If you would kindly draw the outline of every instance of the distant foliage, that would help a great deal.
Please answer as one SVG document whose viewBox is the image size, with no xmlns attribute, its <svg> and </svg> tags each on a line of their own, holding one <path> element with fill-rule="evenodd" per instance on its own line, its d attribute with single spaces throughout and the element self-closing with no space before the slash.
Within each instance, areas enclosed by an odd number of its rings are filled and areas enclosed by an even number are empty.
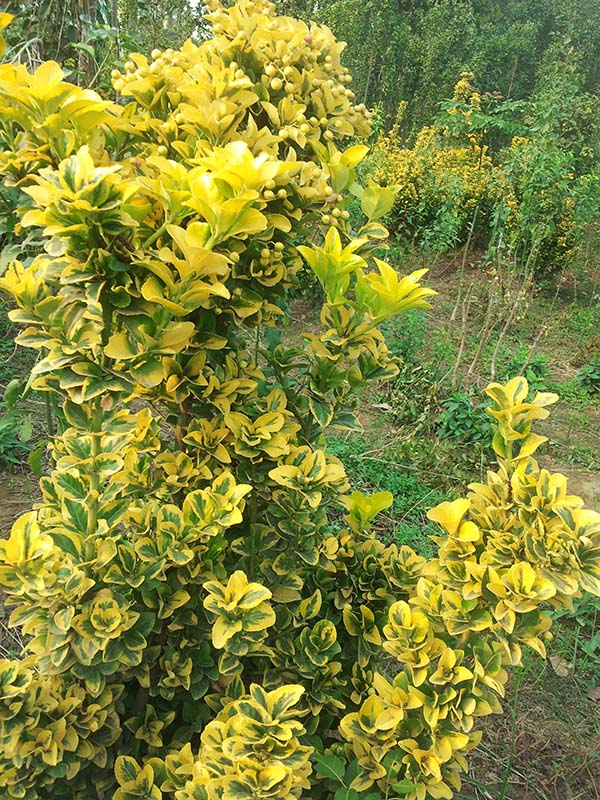
<svg viewBox="0 0 600 800">
<path fill-rule="evenodd" d="M 548 380 L 548 366 L 546 358 L 537 352 L 533 352 L 526 346 L 520 345 L 511 355 L 504 366 L 503 375 L 504 379 L 508 380 L 519 375 L 523 375 L 527 380 L 531 390 L 536 391 L 543 391 L 548 388 L 546 384 Z"/>
<path fill-rule="evenodd" d="M 484 108 L 481 93 L 472 85 L 473 75 L 465 72 L 434 124 L 420 130 L 412 147 L 403 146 L 397 126 L 378 140 L 373 153 L 374 176 L 384 185 L 394 186 L 397 192 L 391 223 L 402 240 L 442 252 L 470 243 L 516 265 L 546 276 L 574 263 L 582 250 L 588 228 L 600 213 L 600 175 L 594 153 L 599 131 L 588 118 L 598 106 L 595 99 L 580 92 L 577 86 L 578 74 L 568 52 L 556 63 L 531 104 L 499 103 L 489 98 Z M 572 119 L 587 120 L 589 139 L 577 138 Z M 491 145 L 509 137 L 508 146 L 492 150 Z"/>
<path fill-rule="evenodd" d="M 545 76 L 554 57 L 555 41 L 567 38 L 578 53 L 584 91 L 599 93 L 598 66 L 600 55 L 600 35 L 597 0 L 503 0 L 381 0 L 278 0 L 277 5 L 287 13 L 299 14 L 305 20 L 316 19 L 329 25 L 337 37 L 348 43 L 344 58 L 356 81 L 358 98 L 369 106 L 378 108 L 387 129 L 393 124 L 400 103 L 408 104 L 399 131 L 401 139 L 411 142 L 418 131 L 432 119 L 443 100 L 449 97 L 460 72 L 467 69 L 481 77 L 483 94 L 498 93 L 507 100 L 528 100 L 539 80 Z"/>
<path fill-rule="evenodd" d="M 522 263 L 529 260 L 539 273 L 552 273 L 575 262 L 584 244 L 588 226 L 600 213 L 600 172 L 597 159 L 600 152 L 600 129 L 598 125 L 599 99 L 581 91 L 582 78 L 572 48 L 559 48 L 525 114 L 526 131 L 524 136 L 516 136 L 509 147 L 499 154 L 497 179 L 500 189 L 495 210 L 495 239 L 501 234 L 505 237 L 504 245 L 514 259 Z"/>
<path fill-rule="evenodd" d="M 121 48 L 137 49 L 142 52 L 149 52 L 155 48 L 177 47 L 189 37 L 204 38 L 209 33 L 202 13 L 203 3 L 197 3 L 195 8 L 188 0 L 154 0 L 147 2 L 140 0 L 118 0 L 117 16 L 118 32 Z"/>
<path fill-rule="evenodd" d="M 201 35 L 205 31 L 201 10 L 192 8 L 188 0 L 154 0 L 147 2 L 140 0 L 79 0 L 73 3 L 66 0 L 7 0 L 3 5 L 3 10 L 16 15 L 7 33 L 10 57 L 35 68 L 45 60 L 53 59 L 65 66 L 81 85 L 99 87 L 103 90 L 111 90 L 107 78 L 113 63 L 119 61 L 124 54 L 132 50 L 144 50 L 178 44 L 193 35 Z"/>
<path fill-rule="evenodd" d="M 593 393 L 600 392 L 600 353 L 587 365 L 579 372 L 576 378 L 578 383 L 583 389 L 589 393 Z"/>
<path fill-rule="evenodd" d="M 481 108 L 481 95 L 469 82 L 473 75 L 465 74 L 455 87 L 454 98 L 461 101 L 460 109 L 453 107 L 447 113 L 448 121 L 455 122 L 452 115 L 459 114 L 463 119 L 463 135 L 456 135 L 454 125 L 451 129 L 443 118 L 438 125 L 424 127 L 418 134 L 413 148 L 406 148 L 402 145 L 397 124 L 386 136 L 380 137 L 373 154 L 375 180 L 385 185 L 393 185 L 397 191 L 393 213 L 393 228 L 400 237 L 437 250 L 448 250 L 466 239 L 474 216 L 480 216 L 478 230 L 482 227 L 481 222 L 489 216 L 493 202 L 495 174 L 491 158 L 479 132 L 470 125 L 472 114 Z"/>
</svg>

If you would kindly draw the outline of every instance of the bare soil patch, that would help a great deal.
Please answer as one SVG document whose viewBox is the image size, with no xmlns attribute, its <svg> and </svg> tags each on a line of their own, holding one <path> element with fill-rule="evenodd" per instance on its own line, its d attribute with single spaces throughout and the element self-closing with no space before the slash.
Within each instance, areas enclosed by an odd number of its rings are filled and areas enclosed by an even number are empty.
<svg viewBox="0 0 600 800">
<path fill-rule="evenodd" d="M 460 796 L 461 800 L 583 800 L 600 800 L 600 705 L 596 691 L 580 676 L 561 678 L 554 673 L 550 665 L 538 662 L 519 687 L 516 716 L 513 723 L 511 713 L 512 698 L 510 687 L 503 705 L 504 713 L 485 720 L 483 744 L 471 755 L 469 777 L 479 785 L 466 782 Z M 500 793 L 508 769 L 509 775 L 504 796 Z M 507 763 L 514 746 L 512 765 Z"/>
<path fill-rule="evenodd" d="M 7 536 L 14 521 L 22 514 L 30 509 L 35 501 L 40 498 L 39 482 L 36 477 L 24 471 L 6 472 L 0 473 L 0 538 Z"/>
</svg>

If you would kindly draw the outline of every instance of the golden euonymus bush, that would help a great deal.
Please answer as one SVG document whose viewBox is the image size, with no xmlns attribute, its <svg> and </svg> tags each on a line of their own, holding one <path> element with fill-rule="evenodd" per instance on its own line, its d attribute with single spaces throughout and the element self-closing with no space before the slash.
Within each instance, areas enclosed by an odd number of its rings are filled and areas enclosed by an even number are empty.
<svg viewBox="0 0 600 800">
<path fill-rule="evenodd" d="M 519 664 L 523 643 L 543 653 L 551 605 L 567 605 L 583 588 L 600 594 L 600 517 L 566 494 L 564 478 L 539 469 L 532 455 L 542 439 L 530 431 L 554 397 L 543 393 L 530 400 L 524 379 L 490 387 L 498 466 L 468 496 L 429 512 L 442 527 L 437 558 L 428 562 L 407 546 L 383 545 L 368 532 L 373 517 L 392 502 L 389 494 L 350 494 L 343 466 L 324 449 L 327 426 L 353 427 L 356 392 L 369 380 L 390 377 L 396 370 L 377 325 L 408 308 L 423 306 L 431 292 L 372 255 L 386 231 L 377 221 L 393 204 L 391 191 L 357 185 L 353 172 L 367 148 L 337 144 L 368 129 L 364 108 L 354 106 L 338 45 L 328 30 L 276 16 L 269 2 L 240 0 L 230 10 L 211 2 L 212 40 L 133 59 L 113 81 L 125 104 L 118 105 L 67 83 L 56 63 L 44 64 L 32 75 L 14 64 L 0 67 L 1 168 L 6 182 L 23 190 L 22 227 L 36 226 L 46 239 L 45 250 L 29 261 L 12 263 L 0 284 L 15 297 L 21 344 L 39 350 L 31 385 L 59 397 L 65 424 L 50 446 L 53 470 L 41 480 L 42 502 L 18 520 L 0 548 L 0 585 L 26 643 L 20 659 L 0 661 L 0 796 L 17 800 L 214 800 L 407 797 L 411 800 L 451 797 L 478 737 L 474 719 L 498 710 L 509 664 Z M 278 325 L 304 259 L 325 288 L 321 336 L 306 333 L 301 348 L 284 343 Z M 350 191 L 360 197 L 365 224 L 353 231 L 344 196 Z M 332 223 L 320 237 L 323 216 Z"/>
</svg>

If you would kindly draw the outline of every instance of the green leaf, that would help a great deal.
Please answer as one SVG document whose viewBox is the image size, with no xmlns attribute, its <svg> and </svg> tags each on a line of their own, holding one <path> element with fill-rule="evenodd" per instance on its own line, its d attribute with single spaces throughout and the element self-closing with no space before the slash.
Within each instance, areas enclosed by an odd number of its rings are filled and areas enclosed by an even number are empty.
<svg viewBox="0 0 600 800">
<path fill-rule="evenodd" d="M 76 475 L 71 472 L 64 471 L 56 474 L 54 479 L 57 487 L 63 492 L 63 497 L 71 499 L 85 501 L 88 495 L 88 484 Z"/>
<path fill-rule="evenodd" d="M 41 478 L 42 476 L 42 458 L 47 446 L 47 442 L 41 440 L 37 445 L 28 455 L 28 463 L 31 470 L 36 477 Z"/>
<path fill-rule="evenodd" d="M 330 182 L 334 192 L 341 193 L 346 187 L 351 177 L 351 170 L 346 166 L 342 164 L 329 164 L 330 178 Z"/>
<path fill-rule="evenodd" d="M 309 397 L 309 406 L 313 417 L 320 426 L 324 428 L 328 426 L 333 418 L 334 410 L 333 406 L 329 403 L 324 401 L 319 401 L 312 397 Z"/>
<path fill-rule="evenodd" d="M 270 352 L 274 350 L 277 345 L 281 344 L 282 340 L 282 332 L 280 328 L 274 327 L 270 327 L 265 330 L 262 335 L 263 341 L 266 347 Z"/>
<path fill-rule="evenodd" d="M 404 795 L 408 794 L 416 789 L 416 785 L 407 779 L 403 779 L 399 781 L 392 784 L 392 788 L 399 794 Z"/>
<path fill-rule="evenodd" d="M 385 239 L 389 236 L 389 232 L 385 226 L 375 221 L 370 221 L 364 225 L 359 229 L 358 234 L 361 237 L 367 237 L 371 239 Z"/>
<path fill-rule="evenodd" d="M 126 333 L 122 332 L 116 332 L 111 335 L 104 349 L 105 355 L 110 358 L 118 360 L 125 360 L 135 358 L 137 354 L 137 350 Z"/>
<path fill-rule="evenodd" d="M 22 255 L 23 249 L 23 245 L 20 243 L 4 246 L 0 252 L 0 275 L 5 273 L 11 261 L 17 259 Z"/>
<path fill-rule="evenodd" d="M 146 388 L 152 388 L 158 385 L 163 380 L 164 374 L 163 368 L 161 362 L 149 361 L 145 363 L 131 368 L 132 378 Z"/>
<path fill-rule="evenodd" d="M 86 504 L 80 502 L 80 501 L 64 497 L 63 502 L 63 513 L 66 518 L 66 522 L 68 522 L 78 531 L 84 534 L 86 532 L 88 523 L 88 512 Z"/>
<path fill-rule="evenodd" d="M 337 790 L 334 795 L 334 800 L 359 800 L 359 793 L 354 789 L 345 787 Z"/>
<path fill-rule="evenodd" d="M 348 766 L 346 770 L 345 776 L 345 780 L 346 784 L 350 785 L 354 779 L 358 776 L 361 770 L 360 764 L 356 758 Z"/>
<path fill-rule="evenodd" d="M 3 398 L 8 410 L 13 409 L 21 393 L 22 384 L 21 379 L 15 378 L 8 383 L 4 392 Z"/>
<path fill-rule="evenodd" d="M 279 718 L 292 707 L 297 704 L 305 690 L 301 685 L 285 685 L 273 691 L 269 694 L 269 699 L 272 704 L 271 713 L 273 718 Z"/>
<path fill-rule="evenodd" d="M 93 47 L 88 44 L 80 42 L 75 43 L 70 43 L 72 48 L 86 52 L 92 58 L 95 60 L 95 51 Z"/>
<path fill-rule="evenodd" d="M 79 559 L 80 555 L 81 555 L 72 539 L 63 534 L 51 533 L 50 535 L 54 543 L 60 550 L 73 556 L 74 558 Z"/>
<path fill-rule="evenodd" d="M 84 430 L 88 428 L 90 420 L 86 409 L 80 405 L 70 400 L 66 400 L 63 407 L 63 412 L 68 423 L 73 426 Z"/>
<path fill-rule="evenodd" d="M 115 766 L 115 776 L 120 785 L 130 781 L 135 781 L 141 770 L 140 767 L 134 758 L 127 756 L 120 756 L 116 759 Z"/>
<path fill-rule="evenodd" d="M 18 438 L 22 443 L 26 443 L 30 441 L 33 431 L 32 419 L 28 415 L 21 423 L 18 429 Z"/>
<path fill-rule="evenodd" d="M 365 190 L 363 186 L 359 183 L 355 181 L 348 188 L 349 193 L 355 197 L 359 199 L 361 198 Z"/>
<path fill-rule="evenodd" d="M 312 759 L 316 766 L 316 770 L 318 774 L 336 781 L 343 784 L 346 768 L 346 766 L 342 760 L 333 754 L 326 755 L 313 752 Z"/>
<path fill-rule="evenodd" d="M 331 421 L 331 425 L 344 430 L 352 430 L 362 432 L 363 429 L 356 417 L 351 411 L 343 411 L 337 413 Z"/>
</svg>

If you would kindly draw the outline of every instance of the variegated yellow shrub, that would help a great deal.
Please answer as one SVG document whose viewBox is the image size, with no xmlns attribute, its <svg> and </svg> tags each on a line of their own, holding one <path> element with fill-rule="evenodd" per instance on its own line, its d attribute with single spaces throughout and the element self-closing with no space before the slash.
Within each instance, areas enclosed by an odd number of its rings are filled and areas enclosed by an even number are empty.
<svg viewBox="0 0 600 800">
<path fill-rule="evenodd" d="M 374 693 L 365 700 L 359 710 L 344 717 L 340 729 L 363 770 L 354 783 L 359 790 L 376 785 L 384 792 L 392 790 L 388 765 L 396 764 L 398 773 L 416 785 L 407 795 L 413 799 L 451 798 L 460 785 L 459 773 L 466 768 L 464 755 L 481 740 L 481 731 L 472 730 L 477 717 L 501 711 L 499 700 L 507 679 L 506 667 L 520 665 L 523 644 L 545 655 L 544 641 L 550 637 L 551 607 L 569 606 L 582 589 L 600 595 L 600 514 L 584 509 L 581 499 L 567 494 L 565 477 L 540 468 L 532 455 L 545 438 L 531 432 L 532 423 L 549 415 L 545 407 L 557 400 L 557 395 L 538 393 L 530 400 L 526 379 L 516 378 L 504 386 L 495 383 L 488 388 L 495 431 L 493 443 L 498 469 L 488 472 L 485 484 L 472 484 L 467 498 L 446 502 L 429 512 L 429 517 L 443 528 L 444 533 L 437 538 L 438 556 L 420 567 L 416 587 L 390 607 L 382 648 L 396 658 L 400 667 L 396 675 L 374 675 Z"/>
<path fill-rule="evenodd" d="M 344 467 L 324 449 L 327 426 L 354 427 L 356 395 L 365 382 L 396 374 L 378 325 L 396 314 L 425 305 L 432 292 L 420 286 L 421 271 L 404 278 L 372 252 L 387 233 L 377 220 L 390 209 L 394 195 L 371 184 L 360 191 L 365 224 L 353 231 L 343 197 L 367 148 L 339 143 L 368 129 L 365 110 L 355 105 L 330 31 L 276 16 L 265 0 L 239 0 L 230 10 L 212 1 L 213 40 L 132 60 L 113 81 L 124 102 L 109 102 L 65 82 L 58 65 L 45 63 L 32 77 L 20 66 L 0 66 L 0 165 L 6 180 L 24 192 L 22 226 L 39 228 L 47 245 L 33 260 L 12 263 L 0 285 L 14 296 L 20 343 L 40 351 L 31 384 L 58 397 L 64 424 L 50 446 L 53 469 L 41 482 L 42 499 L 0 543 L 0 585 L 26 643 L 19 659 L 0 661 L 0 796 L 13 800 L 217 800 L 331 798 L 345 782 L 344 797 L 450 798 L 475 742 L 474 718 L 498 710 L 508 665 L 518 663 L 523 644 L 542 652 L 550 621 L 543 606 L 568 603 L 583 588 L 600 593 L 600 518 L 565 493 L 564 479 L 539 470 L 532 454 L 541 440 L 529 429 L 553 397 L 541 394 L 528 403 L 524 379 L 491 388 L 498 469 L 466 499 L 444 504 L 430 513 L 443 529 L 437 558 L 429 562 L 407 547 L 382 544 L 368 532 L 374 516 L 392 503 L 390 494 L 349 494 Z M 288 346 L 278 325 L 304 259 L 324 287 L 321 336 L 306 332 L 303 347 Z M 391 672 L 382 670 L 384 652 L 397 663 Z"/>
</svg>

